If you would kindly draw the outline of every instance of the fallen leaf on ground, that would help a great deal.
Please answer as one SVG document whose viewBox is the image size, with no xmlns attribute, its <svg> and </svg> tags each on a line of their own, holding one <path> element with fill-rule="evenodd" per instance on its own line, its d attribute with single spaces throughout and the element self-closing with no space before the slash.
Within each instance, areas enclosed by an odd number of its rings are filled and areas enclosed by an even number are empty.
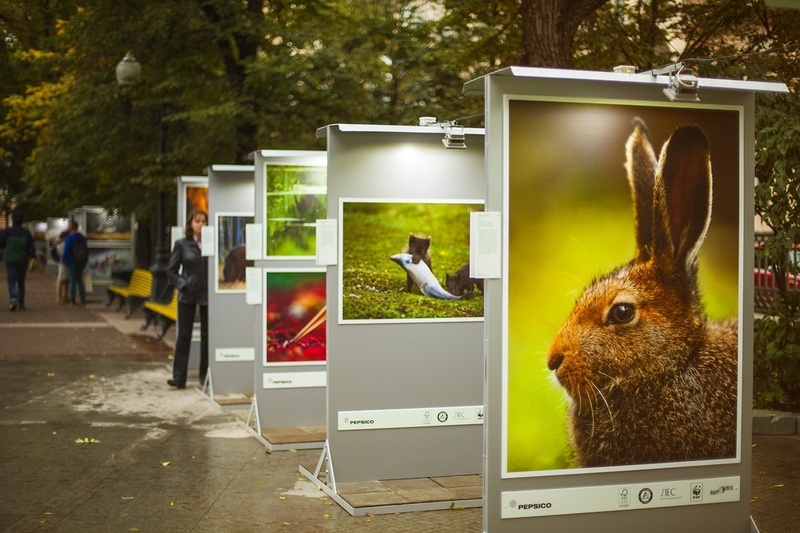
<svg viewBox="0 0 800 533">
<path fill-rule="evenodd" d="M 123 500 L 131 500 L 135 498 L 132 496 L 124 496 L 120 498 Z"/>
<path fill-rule="evenodd" d="M 170 462 L 168 461 L 166 461 L 161 463 L 163 467 L 164 466 L 165 467 L 170 465 Z"/>
</svg>

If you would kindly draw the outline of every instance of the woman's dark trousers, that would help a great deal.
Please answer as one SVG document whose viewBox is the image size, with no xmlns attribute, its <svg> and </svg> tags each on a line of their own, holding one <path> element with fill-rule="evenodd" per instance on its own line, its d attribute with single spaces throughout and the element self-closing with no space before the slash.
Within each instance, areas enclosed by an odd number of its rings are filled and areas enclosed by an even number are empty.
<svg viewBox="0 0 800 533">
<path fill-rule="evenodd" d="M 182 384 L 186 383 L 194 320 L 197 306 L 199 310 L 201 328 L 201 358 L 199 372 L 200 381 L 204 382 L 208 367 L 208 307 L 178 302 L 178 325 L 177 323 L 178 334 L 176 341 L 173 368 L 173 381 Z"/>
</svg>

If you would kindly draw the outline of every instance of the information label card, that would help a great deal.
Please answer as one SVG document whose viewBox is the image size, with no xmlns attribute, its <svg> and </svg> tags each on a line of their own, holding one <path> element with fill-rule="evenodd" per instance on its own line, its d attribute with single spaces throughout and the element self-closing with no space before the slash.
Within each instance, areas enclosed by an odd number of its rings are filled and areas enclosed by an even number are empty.
<svg viewBox="0 0 800 533">
<path fill-rule="evenodd" d="M 496 279 L 501 277 L 501 266 L 502 220 L 500 212 L 471 212 L 470 217 L 470 278 Z"/>
<path fill-rule="evenodd" d="M 316 254 L 316 264 L 321 265 L 337 265 L 337 219 L 318 219 L 316 222 L 316 241 L 317 245 Z"/>
<path fill-rule="evenodd" d="M 211 257 L 215 255 L 215 251 L 216 235 L 215 226 L 203 226 L 201 230 L 202 247 L 201 252 L 201 256 L 206 257 Z"/>
<path fill-rule="evenodd" d="M 327 371 L 313 371 L 311 372 L 265 372 L 263 375 L 263 389 L 269 389 L 311 388 L 325 387 L 327 380 Z"/>
<path fill-rule="evenodd" d="M 338 430 L 363 430 L 418 427 L 432 427 L 462 425 L 477 425 L 483 423 L 484 410 L 483 406 L 474 406 L 440 407 L 385 410 L 359 411 L 339 411 L 338 416 Z"/>
<path fill-rule="evenodd" d="M 215 362 L 238 362 L 255 361 L 255 355 L 254 348 L 250 347 L 237 347 L 232 348 L 219 348 L 215 350 Z"/>
<path fill-rule="evenodd" d="M 246 267 L 245 271 L 246 291 L 246 303 L 249 305 L 258 305 L 262 304 L 263 283 L 263 272 L 261 268 L 255 267 Z"/>
<path fill-rule="evenodd" d="M 263 255 L 263 248 L 262 244 L 263 240 L 262 224 L 245 224 L 245 252 L 247 260 L 261 260 Z"/>
<path fill-rule="evenodd" d="M 501 494 L 502 510 L 501 519 L 521 518 L 652 508 L 681 506 L 739 501 L 740 495 L 740 477 L 715 478 L 602 486 L 505 492 Z"/>
</svg>

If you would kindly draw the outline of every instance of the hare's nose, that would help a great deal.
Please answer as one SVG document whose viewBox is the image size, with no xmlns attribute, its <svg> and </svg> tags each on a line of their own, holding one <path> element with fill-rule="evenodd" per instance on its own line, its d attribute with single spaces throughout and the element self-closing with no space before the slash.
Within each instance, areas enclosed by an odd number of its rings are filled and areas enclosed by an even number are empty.
<svg viewBox="0 0 800 533">
<path fill-rule="evenodd" d="M 551 353 L 547 356 L 547 365 L 550 370 L 553 371 L 557 370 L 561 365 L 564 358 L 563 354 L 559 353 Z"/>
</svg>

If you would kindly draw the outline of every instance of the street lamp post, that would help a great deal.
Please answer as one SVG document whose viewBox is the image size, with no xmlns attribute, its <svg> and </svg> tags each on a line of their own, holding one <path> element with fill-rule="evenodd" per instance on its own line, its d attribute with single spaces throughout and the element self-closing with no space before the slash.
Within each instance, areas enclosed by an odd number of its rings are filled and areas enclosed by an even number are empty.
<svg viewBox="0 0 800 533">
<path fill-rule="evenodd" d="M 167 272 L 169 251 L 165 241 L 166 230 L 165 225 L 165 207 L 166 195 L 164 191 L 158 190 L 157 198 L 156 244 L 154 250 L 154 263 L 150 268 L 153 278 L 151 293 L 151 299 L 156 301 L 166 299 L 166 288 L 168 284 Z M 129 51 L 118 63 L 115 70 L 117 82 L 120 87 L 130 86 L 139 83 L 141 75 L 141 66 Z M 166 127 L 163 120 L 163 114 L 159 112 L 159 147 L 162 157 L 166 154 L 167 149 L 166 136 Z"/>
</svg>

